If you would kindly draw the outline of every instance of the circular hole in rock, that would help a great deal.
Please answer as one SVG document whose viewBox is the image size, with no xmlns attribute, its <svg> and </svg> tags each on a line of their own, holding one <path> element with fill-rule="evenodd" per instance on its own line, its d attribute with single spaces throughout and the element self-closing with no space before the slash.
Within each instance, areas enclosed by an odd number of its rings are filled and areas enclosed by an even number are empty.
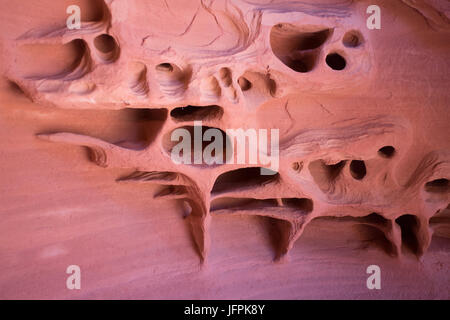
<svg viewBox="0 0 450 320">
<path fill-rule="evenodd" d="M 390 158 L 394 156 L 395 152 L 395 148 L 391 146 L 385 146 L 381 148 L 380 148 L 378 152 L 379 155 L 386 158 Z"/>
<path fill-rule="evenodd" d="M 94 45 L 95 47 L 98 51 L 100 57 L 106 62 L 110 62 L 114 61 L 117 57 L 118 50 L 118 46 L 114 38 L 111 36 L 107 34 L 103 34 L 98 36 L 94 39 Z"/>
<path fill-rule="evenodd" d="M 339 71 L 344 69 L 346 66 L 346 61 L 340 54 L 336 53 L 331 53 L 326 56 L 326 63 L 331 69 Z"/>
<path fill-rule="evenodd" d="M 98 50 L 103 53 L 107 53 L 113 51 L 116 47 L 116 43 L 113 37 L 107 34 L 103 34 L 98 36 L 94 39 L 94 44 L 97 50 Z"/>
<path fill-rule="evenodd" d="M 350 172 L 353 178 L 357 180 L 360 180 L 364 178 L 366 174 L 366 167 L 364 161 L 360 160 L 352 160 L 350 164 Z"/>
<path fill-rule="evenodd" d="M 241 77 L 238 79 L 238 83 L 242 91 L 246 91 L 250 89 L 252 86 L 251 82 L 247 79 L 245 77 Z"/>
<path fill-rule="evenodd" d="M 353 31 L 348 31 L 344 36 L 342 41 L 344 46 L 350 48 L 354 48 L 359 47 L 362 43 L 362 35 L 357 31 Z"/>
</svg>

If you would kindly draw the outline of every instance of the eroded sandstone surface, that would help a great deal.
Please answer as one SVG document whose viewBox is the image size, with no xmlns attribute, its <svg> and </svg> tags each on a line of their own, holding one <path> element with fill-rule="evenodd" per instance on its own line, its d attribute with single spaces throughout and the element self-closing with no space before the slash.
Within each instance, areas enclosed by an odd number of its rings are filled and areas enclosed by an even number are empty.
<svg viewBox="0 0 450 320">
<path fill-rule="evenodd" d="M 214 221 L 226 217 L 247 223 L 249 218 L 263 221 L 266 243 L 271 252 L 264 274 L 279 273 L 278 264 L 293 264 L 303 256 L 294 250 L 310 226 L 320 221 L 325 227 L 311 236 L 313 245 L 343 225 L 343 235 L 356 232 L 358 240 L 366 243 L 355 251 L 376 250 L 379 254 L 371 263 L 389 262 L 394 270 L 404 259 L 415 265 L 428 264 L 426 254 L 433 241 L 437 241 L 438 262 L 445 271 L 423 270 L 440 288 L 413 296 L 448 298 L 449 279 L 445 272 L 449 264 L 450 144 L 449 111 L 450 5 L 448 1 L 375 1 L 329 0 L 280 1 L 256 0 L 176 1 L 43 0 L 16 3 L 1 1 L 1 63 L 3 80 L 2 123 L 19 129 L 24 144 L 8 143 L 9 129 L 1 132 L 5 147 L 2 153 L 2 188 L 6 222 L 14 230 L 14 220 L 28 192 L 37 192 L 34 208 L 43 208 L 41 215 L 58 206 L 44 194 L 64 194 L 70 204 L 71 169 L 92 172 L 97 177 L 78 184 L 79 190 L 101 190 L 102 196 L 92 197 L 100 203 L 108 198 L 140 203 L 142 209 L 162 200 L 161 212 L 181 212 L 177 217 L 192 237 L 185 249 L 196 253 L 203 267 L 194 273 L 208 272 L 209 256 L 214 253 Z M 179 127 L 194 133 L 194 121 L 201 121 L 204 127 L 220 129 L 226 139 L 227 129 L 279 129 L 279 169 L 275 175 L 261 175 L 262 164 L 177 164 L 171 160 L 171 133 Z M 37 162 L 59 161 L 50 172 L 35 173 L 30 186 L 26 179 L 16 179 L 13 153 L 19 148 L 25 165 L 32 168 L 36 150 L 41 150 Z M 15 253 L 14 232 L 4 233 L 4 272 L 14 265 Z M 74 3 L 81 8 L 81 29 L 68 29 L 66 8 Z M 366 7 L 375 4 L 381 8 L 381 29 L 368 29 Z M 246 234 L 233 232 L 231 224 L 218 231 L 223 240 L 247 245 Z M 175 229 L 162 222 L 157 241 L 168 243 Z M 290 298 L 289 289 L 280 284 L 260 296 L 276 298 L 275 290 Z M 245 255 L 233 257 L 233 250 L 229 248 L 228 268 L 247 262 Z M 47 232 L 38 233 L 41 240 L 63 231 L 51 223 Z M 7 289 L 1 296 L 19 296 L 10 280 L 3 280 Z M 128 239 L 140 234 L 123 227 L 117 240 Z M 86 229 L 96 230 L 102 222 L 85 216 Z M 72 216 L 84 210 L 82 201 L 67 207 Z M 319 278 L 313 296 L 330 297 L 324 290 Z M 121 219 L 127 219 L 127 212 L 145 210 L 123 205 Z M 328 259 L 338 261 L 346 255 L 335 248 Z M 174 274 L 181 273 L 175 253 L 170 259 Z M 118 295 L 122 297 L 146 296 L 141 289 Z M 97 186 L 103 171 L 110 179 Z M 91 252 L 87 239 L 80 251 Z M 64 174 L 53 187 L 52 177 Z M 146 254 L 141 247 L 134 259 Z M 108 206 L 98 207 L 107 216 Z M 147 267 L 159 268 L 156 260 Z M 210 292 L 206 297 L 224 297 Z M 158 246 L 152 241 L 141 246 Z M 346 276 L 336 275 L 335 283 Z M 68 152 L 78 152 L 74 160 Z M 125 250 L 133 252 L 131 243 Z"/>
</svg>

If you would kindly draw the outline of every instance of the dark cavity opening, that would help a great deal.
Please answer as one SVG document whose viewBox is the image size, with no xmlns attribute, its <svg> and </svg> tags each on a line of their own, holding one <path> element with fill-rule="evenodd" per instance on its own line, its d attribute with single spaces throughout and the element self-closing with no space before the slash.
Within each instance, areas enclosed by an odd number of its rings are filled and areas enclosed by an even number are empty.
<svg viewBox="0 0 450 320">
<path fill-rule="evenodd" d="M 189 106 L 174 108 L 170 113 L 171 117 L 177 122 L 187 121 L 220 119 L 223 114 L 223 109 L 217 105 L 205 106 L 197 106 L 187 105 Z"/>
<path fill-rule="evenodd" d="M 395 148 L 391 146 L 385 146 L 381 148 L 380 148 L 378 152 L 379 155 L 386 158 L 390 158 L 394 156 L 395 152 Z"/>
<path fill-rule="evenodd" d="M 278 172 L 274 175 L 261 175 L 261 167 L 252 167 L 250 168 L 243 168 L 223 173 L 216 180 L 213 188 L 211 193 L 221 193 L 235 190 L 245 188 L 249 188 L 256 187 L 277 181 L 280 176 Z"/>
<path fill-rule="evenodd" d="M 401 227 L 402 244 L 404 247 L 410 250 L 415 254 L 417 254 L 419 250 L 419 245 L 416 233 L 419 227 L 419 223 L 416 217 L 412 215 L 406 214 L 408 215 L 403 215 L 399 217 L 394 221 Z"/>
<path fill-rule="evenodd" d="M 428 192 L 438 193 L 442 193 L 449 192 L 450 190 L 450 184 L 448 179 L 442 178 L 441 179 L 437 179 L 426 183 L 425 186 L 425 190 Z"/>
<path fill-rule="evenodd" d="M 251 89 L 252 85 L 250 81 L 244 77 L 241 76 L 238 80 L 238 83 L 242 91 L 249 91 L 247 90 Z"/>
<path fill-rule="evenodd" d="M 174 69 L 173 65 L 169 63 L 162 63 L 158 65 L 154 68 L 158 71 L 168 72 L 172 72 Z"/>
<path fill-rule="evenodd" d="M 115 61 L 118 57 L 119 53 L 119 48 L 117 43 L 113 37 L 107 34 L 103 34 L 98 36 L 94 39 L 94 45 L 97 50 L 101 53 L 101 57 L 103 61 L 107 63 Z"/>
<path fill-rule="evenodd" d="M 353 178 L 357 180 L 359 180 L 363 179 L 366 175 L 366 167 L 364 161 L 360 160 L 352 160 L 350 164 L 350 172 Z"/>
<path fill-rule="evenodd" d="M 111 52 L 111 51 L 115 50 L 117 44 L 113 37 L 107 34 L 103 34 L 98 36 L 94 39 L 94 44 L 97 49 L 102 52 L 105 53 Z"/>
<path fill-rule="evenodd" d="M 123 116 L 127 118 L 133 130 L 127 130 L 127 138 L 115 143 L 121 146 L 130 149 L 143 149 L 152 143 L 155 139 L 162 128 L 167 118 L 167 109 L 134 109 L 128 108 L 123 110 Z"/>
<path fill-rule="evenodd" d="M 282 201 L 283 205 L 291 208 L 300 210 L 306 212 L 304 213 L 312 212 L 313 208 L 313 202 L 311 199 L 303 198 L 283 198 Z"/>
<path fill-rule="evenodd" d="M 273 27 L 270 34 L 270 43 L 273 52 L 277 58 L 294 71 L 303 73 L 311 71 L 315 67 L 318 55 L 322 46 L 326 41 L 331 33 L 331 29 L 325 29 L 311 32 L 303 29 L 304 28 L 287 23 L 281 23 L 283 24 L 278 24 Z"/>
<path fill-rule="evenodd" d="M 339 71 L 344 69 L 346 66 L 346 61 L 342 56 L 337 53 L 332 53 L 327 55 L 326 60 L 327 65 L 334 70 L 335 70 Z"/>
</svg>

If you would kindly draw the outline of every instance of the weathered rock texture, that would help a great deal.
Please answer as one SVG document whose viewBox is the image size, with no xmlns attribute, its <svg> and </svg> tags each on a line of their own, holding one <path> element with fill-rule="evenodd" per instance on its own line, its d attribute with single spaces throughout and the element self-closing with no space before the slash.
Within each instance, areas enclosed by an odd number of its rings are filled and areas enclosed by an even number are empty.
<svg viewBox="0 0 450 320">
<path fill-rule="evenodd" d="M 68 156 L 62 175 L 74 166 L 84 166 L 89 160 L 101 167 L 114 169 L 116 188 L 131 188 L 131 194 L 117 197 L 138 197 L 144 186 L 156 184 L 143 206 L 150 206 L 157 200 L 175 200 L 180 204 L 193 240 L 192 245 L 205 267 L 214 248 L 212 223 L 227 214 L 247 224 L 245 216 L 260 217 L 267 222 L 267 239 L 275 260 L 285 260 L 291 250 L 314 221 L 344 226 L 345 234 L 357 229 L 361 239 L 385 253 L 372 263 L 394 256 L 399 261 L 410 255 L 422 257 L 435 237 L 439 238 L 440 264 L 449 265 L 448 249 L 450 202 L 450 143 L 449 112 L 450 4 L 446 1 L 362 1 L 340 0 L 269 1 L 256 0 L 192 1 L 48 1 L 19 2 L 19 4 L 1 1 L 2 70 L 5 81 L 2 103 L 4 124 L 25 125 L 16 118 L 27 117 L 34 129 L 29 132 L 34 148 L 49 149 L 42 157 L 48 161 L 69 148 L 86 147 L 87 155 L 79 155 L 73 162 Z M 193 129 L 194 120 L 201 120 L 204 126 L 222 129 L 280 129 L 280 170 L 275 176 L 261 176 L 259 165 L 194 165 L 174 164 L 170 157 L 171 148 L 170 133 L 177 128 Z M 71 4 L 81 5 L 82 27 L 78 30 L 67 30 L 65 8 Z M 446 274 L 428 270 L 428 275 L 443 287 L 425 297 L 448 297 L 449 279 Z M 375 3 L 381 7 L 381 30 L 368 30 L 366 7 Z M 2 180 L 2 191 L 23 187 L 26 192 L 34 192 L 24 180 Z M 60 175 L 56 166 L 53 173 L 33 178 L 40 182 L 39 191 L 52 190 L 52 175 Z M 276 298 L 278 290 L 286 297 L 309 296 L 305 294 L 286 294 L 290 289 L 281 285 L 259 296 Z M 7 219 L 19 210 L 18 199 L 9 201 L 4 198 Z M 245 234 L 231 233 L 221 241 L 246 243 Z M 172 231 L 170 225 L 164 225 L 157 241 L 169 241 Z M 2 155 L 9 164 L 16 160 L 5 156 L 15 151 L 10 143 Z M 320 279 L 312 296 L 330 297 L 319 288 Z M 326 239 L 330 231 L 318 231 L 315 240 Z M 134 238 L 134 232 L 123 229 L 119 237 Z M 5 257 L 14 256 L 14 245 L 7 245 Z M 6 296 L 20 296 L 9 283 Z M 71 184 L 69 175 L 58 183 L 62 187 Z M 332 260 L 340 260 L 340 251 L 331 250 Z M 130 292 L 118 296 L 140 297 L 146 294 Z M 263 274 L 279 273 L 273 264 Z M 198 288 L 196 293 L 184 297 L 205 297 Z M 1 166 L 5 178 L 12 165 Z M 233 257 L 228 268 L 243 262 Z M 50 147 L 48 141 L 62 143 L 60 148 Z M 98 221 L 86 224 L 94 231 Z M 8 139 L 8 131 L 2 131 L 2 139 Z M 173 257 L 174 274 L 178 261 Z M 228 296 L 211 293 L 207 297 Z M 49 203 L 45 196 L 41 196 L 42 203 Z M 103 197 L 113 197 L 103 190 Z M 174 210 L 172 206 L 161 211 Z"/>
</svg>

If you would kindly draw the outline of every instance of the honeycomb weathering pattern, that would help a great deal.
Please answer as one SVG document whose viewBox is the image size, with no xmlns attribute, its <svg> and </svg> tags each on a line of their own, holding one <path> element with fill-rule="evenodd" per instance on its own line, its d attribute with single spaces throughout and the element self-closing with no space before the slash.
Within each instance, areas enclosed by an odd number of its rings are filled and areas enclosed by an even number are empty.
<svg viewBox="0 0 450 320">
<path fill-rule="evenodd" d="M 189 220 L 197 251 L 202 261 L 207 259 L 210 248 L 210 224 L 215 215 L 253 215 L 273 218 L 272 227 L 278 231 L 276 260 L 285 257 L 311 221 L 319 217 L 345 220 L 381 232 L 387 245 L 386 252 L 400 257 L 408 250 L 419 256 L 427 250 L 434 231 L 445 230 L 448 220 L 450 197 L 450 162 L 448 70 L 450 21 L 447 16 L 450 6 L 443 1 L 376 1 L 382 10 L 382 30 L 368 30 L 366 24 L 368 2 L 347 0 L 295 1 L 229 0 L 219 1 L 91 1 L 82 6 L 82 29 L 68 30 L 63 19 L 58 27 L 53 24 L 29 30 L 4 50 L 12 63 L 5 75 L 35 102 L 46 106 L 71 109 L 136 109 L 141 120 L 151 119 L 160 124 L 145 128 L 134 141 L 104 141 L 93 136 L 67 132 L 41 132 L 36 136 L 45 140 L 87 147 L 90 151 L 90 159 L 102 167 L 135 169 L 131 175 L 117 178 L 117 183 L 156 184 L 162 186 L 153 198 L 181 200 L 187 203 Z M 280 129 L 280 167 L 277 175 L 261 176 L 257 165 L 228 164 L 212 166 L 175 164 L 170 160 L 170 132 L 179 127 L 193 128 L 194 120 L 201 120 L 204 126 L 225 130 L 239 128 Z M 384 46 L 394 46 L 409 56 L 407 61 L 401 54 L 392 58 Z"/>
</svg>

